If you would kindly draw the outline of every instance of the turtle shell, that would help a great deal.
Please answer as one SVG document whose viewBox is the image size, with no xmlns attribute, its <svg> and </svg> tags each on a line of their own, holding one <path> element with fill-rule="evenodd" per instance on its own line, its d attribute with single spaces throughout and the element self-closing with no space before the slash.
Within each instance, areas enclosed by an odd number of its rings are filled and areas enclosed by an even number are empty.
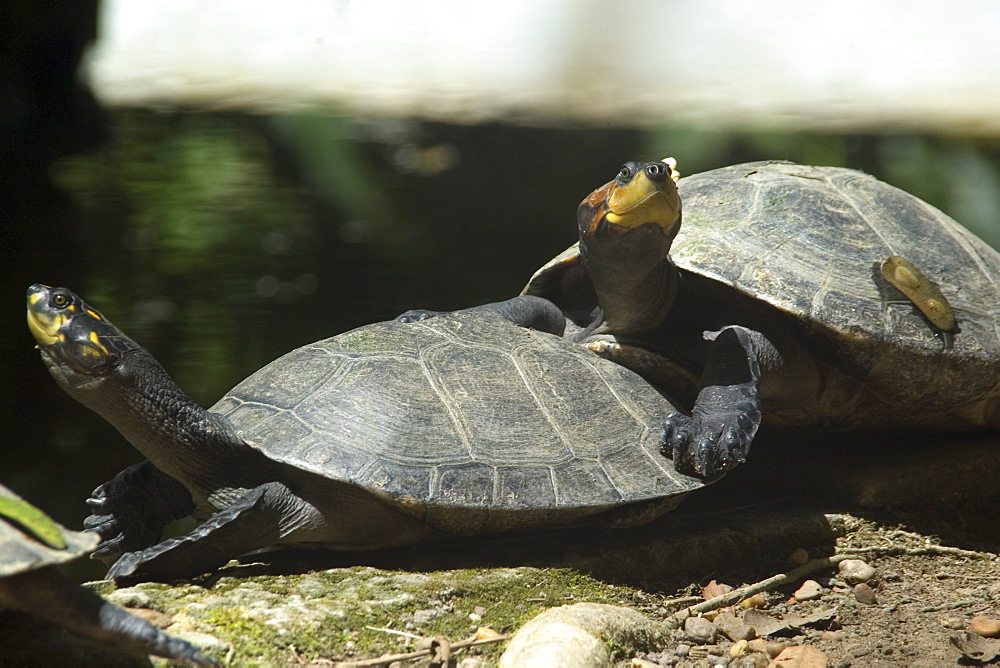
<svg viewBox="0 0 1000 668">
<path fill-rule="evenodd" d="M 96 533 L 70 531 L 56 523 L 39 510 L 26 502 L 5 486 L 0 485 L 0 577 L 6 577 L 49 566 L 59 565 L 86 555 L 96 547 L 100 539 Z"/>
<path fill-rule="evenodd" d="M 903 406 L 896 416 L 902 421 L 921 418 L 924 411 L 976 402 L 996 394 L 1000 375 L 1000 254 L 944 213 L 916 197 L 861 172 L 843 168 L 806 166 L 780 162 L 761 162 L 728 167 L 694 175 L 679 182 L 685 217 L 670 254 L 679 268 L 725 284 L 808 325 L 802 331 L 812 339 L 817 356 L 833 359 L 845 374 L 863 383 L 887 402 Z M 885 279 L 879 268 L 891 256 L 901 256 L 938 287 L 956 317 L 958 333 L 946 337 L 918 307 Z"/>
<path fill-rule="evenodd" d="M 937 353 L 943 348 L 934 328 L 909 301 L 894 292 L 879 275 L 879 267 L 889 256 L 903 256 L 936 282 L 953 309 L 960 315 L 962 336 L 956 340 L 957 354 L 996 356 L 1000 349 L 1000 254 L 945 214 L 914 196 L 859 171 L 841 168 L 806 166 L 780 162 L 758 162 L 722 168 L 681 179 L 680 188 L 685 218 L 670 253 L 678 267 L 729 284 L 746 294 L 799 317 L 819 321 L 847 336 L 880 340 Z"/>
<path fill-rule="evenodd" d="M 679 474 L 659 452 L 663 418 L 675 409 L 661 394 L 632 372 L 559 337 L 519 327 L 491 313 L 466 311 L 414 323 L 385 322 L 366 326 L 292 351 L 243 381 L 210 410 L 227 416 L 245 441 L 272 459 L 330 479 L 352 483 L 442 531 L 469 534 L 570 522 L 611 508 L 648 502 L 667 508 L 704 482 Z"/>
</svg>

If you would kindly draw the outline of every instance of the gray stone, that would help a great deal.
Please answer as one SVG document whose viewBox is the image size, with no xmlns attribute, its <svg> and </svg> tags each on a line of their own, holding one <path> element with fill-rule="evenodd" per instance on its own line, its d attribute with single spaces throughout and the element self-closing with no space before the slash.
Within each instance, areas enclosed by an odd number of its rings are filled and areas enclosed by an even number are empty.
<svg viewBox="0 0 1000 668">
<path fill-rule="evenodd" d="M 684 621 L 684 632 L 687 638 L 693 642 L 698 644 L 709 645 L 717 643 L 718 629 L 713 623 L 706 619 L 701 617 L 690 617 Z"/>
<path fill-rule="evenodd" d="M 741 640 L 750 640 L 756 637 L 755 630 L 743 621 L 743 620 L 728 612 L 724 612 L 715 617 L 713 621 L 715 625 L 726 637 L 735 642 Z"/>
</svg>

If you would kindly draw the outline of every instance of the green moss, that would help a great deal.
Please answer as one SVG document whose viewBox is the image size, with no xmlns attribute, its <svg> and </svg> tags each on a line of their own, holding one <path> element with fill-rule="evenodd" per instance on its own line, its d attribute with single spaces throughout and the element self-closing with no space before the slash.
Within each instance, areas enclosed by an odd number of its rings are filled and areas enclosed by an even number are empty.
<svg viewBox="0 0 1000 668">
<path fill-rule="evenodd" d="M 509 634 L 546 608 L 581 601 L 633 603 L 645 596 L 629 588 L 611 586 L 566 569 L 507 568 L 458 570 L 418 573 L 355 567 L 287 576 L 223 577 L 208 587 L 192 586 L 141 585 L 135 589 L 150 597 L 150 606 L 173 617 L 176 629 L 209 634 L 232 646 L 231 663 L 287 663 L 372 657 L 411 650 L 414 639 L 384 629 L 422 636 L 444 635 L 456 641 L 470 636 L 479 625 Z M 478 647 L 475 651 L 489 658 L 499 657 L 504 645 Z M 216 651 L 216 659 L 224 659 L 227 652 Z"/>
</svg>

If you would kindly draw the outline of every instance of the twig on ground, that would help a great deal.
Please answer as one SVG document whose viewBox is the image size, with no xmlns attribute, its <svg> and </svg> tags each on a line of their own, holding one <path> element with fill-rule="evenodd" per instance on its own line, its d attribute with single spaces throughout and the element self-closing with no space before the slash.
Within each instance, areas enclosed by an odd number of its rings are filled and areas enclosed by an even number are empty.
<svg viewBox="0 0 1000 668">
<path fill-rule="evenodd" d="M 929 544 L 919 547 L 904 547 L 900 546 L 884 547 L 847 547 L 839 548 L 839 552 L 843 554 L 870 554 L 882 556 L 954 556 L 985 560 L 996 559 L 996 554 L 966 550 L 954 547 Z"/>
<path fill-rule="evenodd" d="M 745 599 L 758 593 L 770 590 L 782 585 L 792 583 L 813 572 L 835 565 L 841 561 L 852 557 L 844 553 L 811 560 L 800 567 L 786 573 L 776 575 L 754 584 L 735 589 L 727 593 L 688 607 L 674 613 L 667 618 L 664 623 L 671 628 L 679 628 L 688 617 L 736 604 Z"/>
<path fill-rule="evenodd" d="M 700 596 L 686 596 L 681 598 L 670 599 L 663 602 L 662 606 L 672 606 L 676 605 L 681 606 L 688 606 L 702 601 L 705 599 Z"/>
<path fill-rule="evenodd" d="M 425 649 L 415 650 L 411 652 L 385 655 L 376 658 L 341 662 L 334 664 L 337 668 L 365 668 L 383 666 L 387 666 L 393 662 L 410 660 L 433 656 L 436 650 L 433 646 Z M 494 638 L 478 639 L 474 636 L 450 645 L 451 651 L 504 641 L 509 638 L 505 634 Z M 375 629 L 393 631 L 388 629 Z"/>
</svg>

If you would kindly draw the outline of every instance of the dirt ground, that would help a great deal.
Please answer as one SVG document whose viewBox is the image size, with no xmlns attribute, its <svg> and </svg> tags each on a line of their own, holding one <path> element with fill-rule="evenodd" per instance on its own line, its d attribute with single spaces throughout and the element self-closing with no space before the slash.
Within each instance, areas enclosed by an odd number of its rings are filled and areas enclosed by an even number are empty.
<svg viewBox="0 0 1000 668">
<path fill-rule="evenodd" d="M 806 644 L 821 651 L 815 662 L 789 665 L 870 666 L 923 666 L 980 665 L 972 656 L 988 662 L 1000 657 L 1000 640 L 989 640 L 967 632 L 975 616 L 1000 620 L 1000 562 L 994 552 L 968 550 L 939 544 L 937 536 L 903 530 L 886 515 L 887 524 L 846 516 L 849 531 L 837 541 L 837 552 L 858 558 L 873 567 L 876 574 L 865 585 L 857 585 L 840 576 L 837 566 L 822 569 L 804 578 L 818 583 L 818 599 L 799 601 L 794 595 L 804 583 L 802 579 L 769 591 L 755 614 L 739 604 L 730 609 L 736 618 L 746 622 L 763 636 L 771 628 L 777 629 L 763 641 L 752 643 L 742 652 L 721 632 L 717 643 L 700 643 L 681 631 L 676 632 L 673 647 L 637 656 L 657 665 L 700 666 L 722 665 L 745 666 L 768 665 L 761 652 L 746 651 L 763 648 L 771 659 L 783 647 Z M 987 508 L 989 523 L 996 521 L 998 508 L 993 503 Z M 642 665 L 641 660 L 621 665 Z M 721 582 L 738 586 L 742 582 Z"/>
</svg>

